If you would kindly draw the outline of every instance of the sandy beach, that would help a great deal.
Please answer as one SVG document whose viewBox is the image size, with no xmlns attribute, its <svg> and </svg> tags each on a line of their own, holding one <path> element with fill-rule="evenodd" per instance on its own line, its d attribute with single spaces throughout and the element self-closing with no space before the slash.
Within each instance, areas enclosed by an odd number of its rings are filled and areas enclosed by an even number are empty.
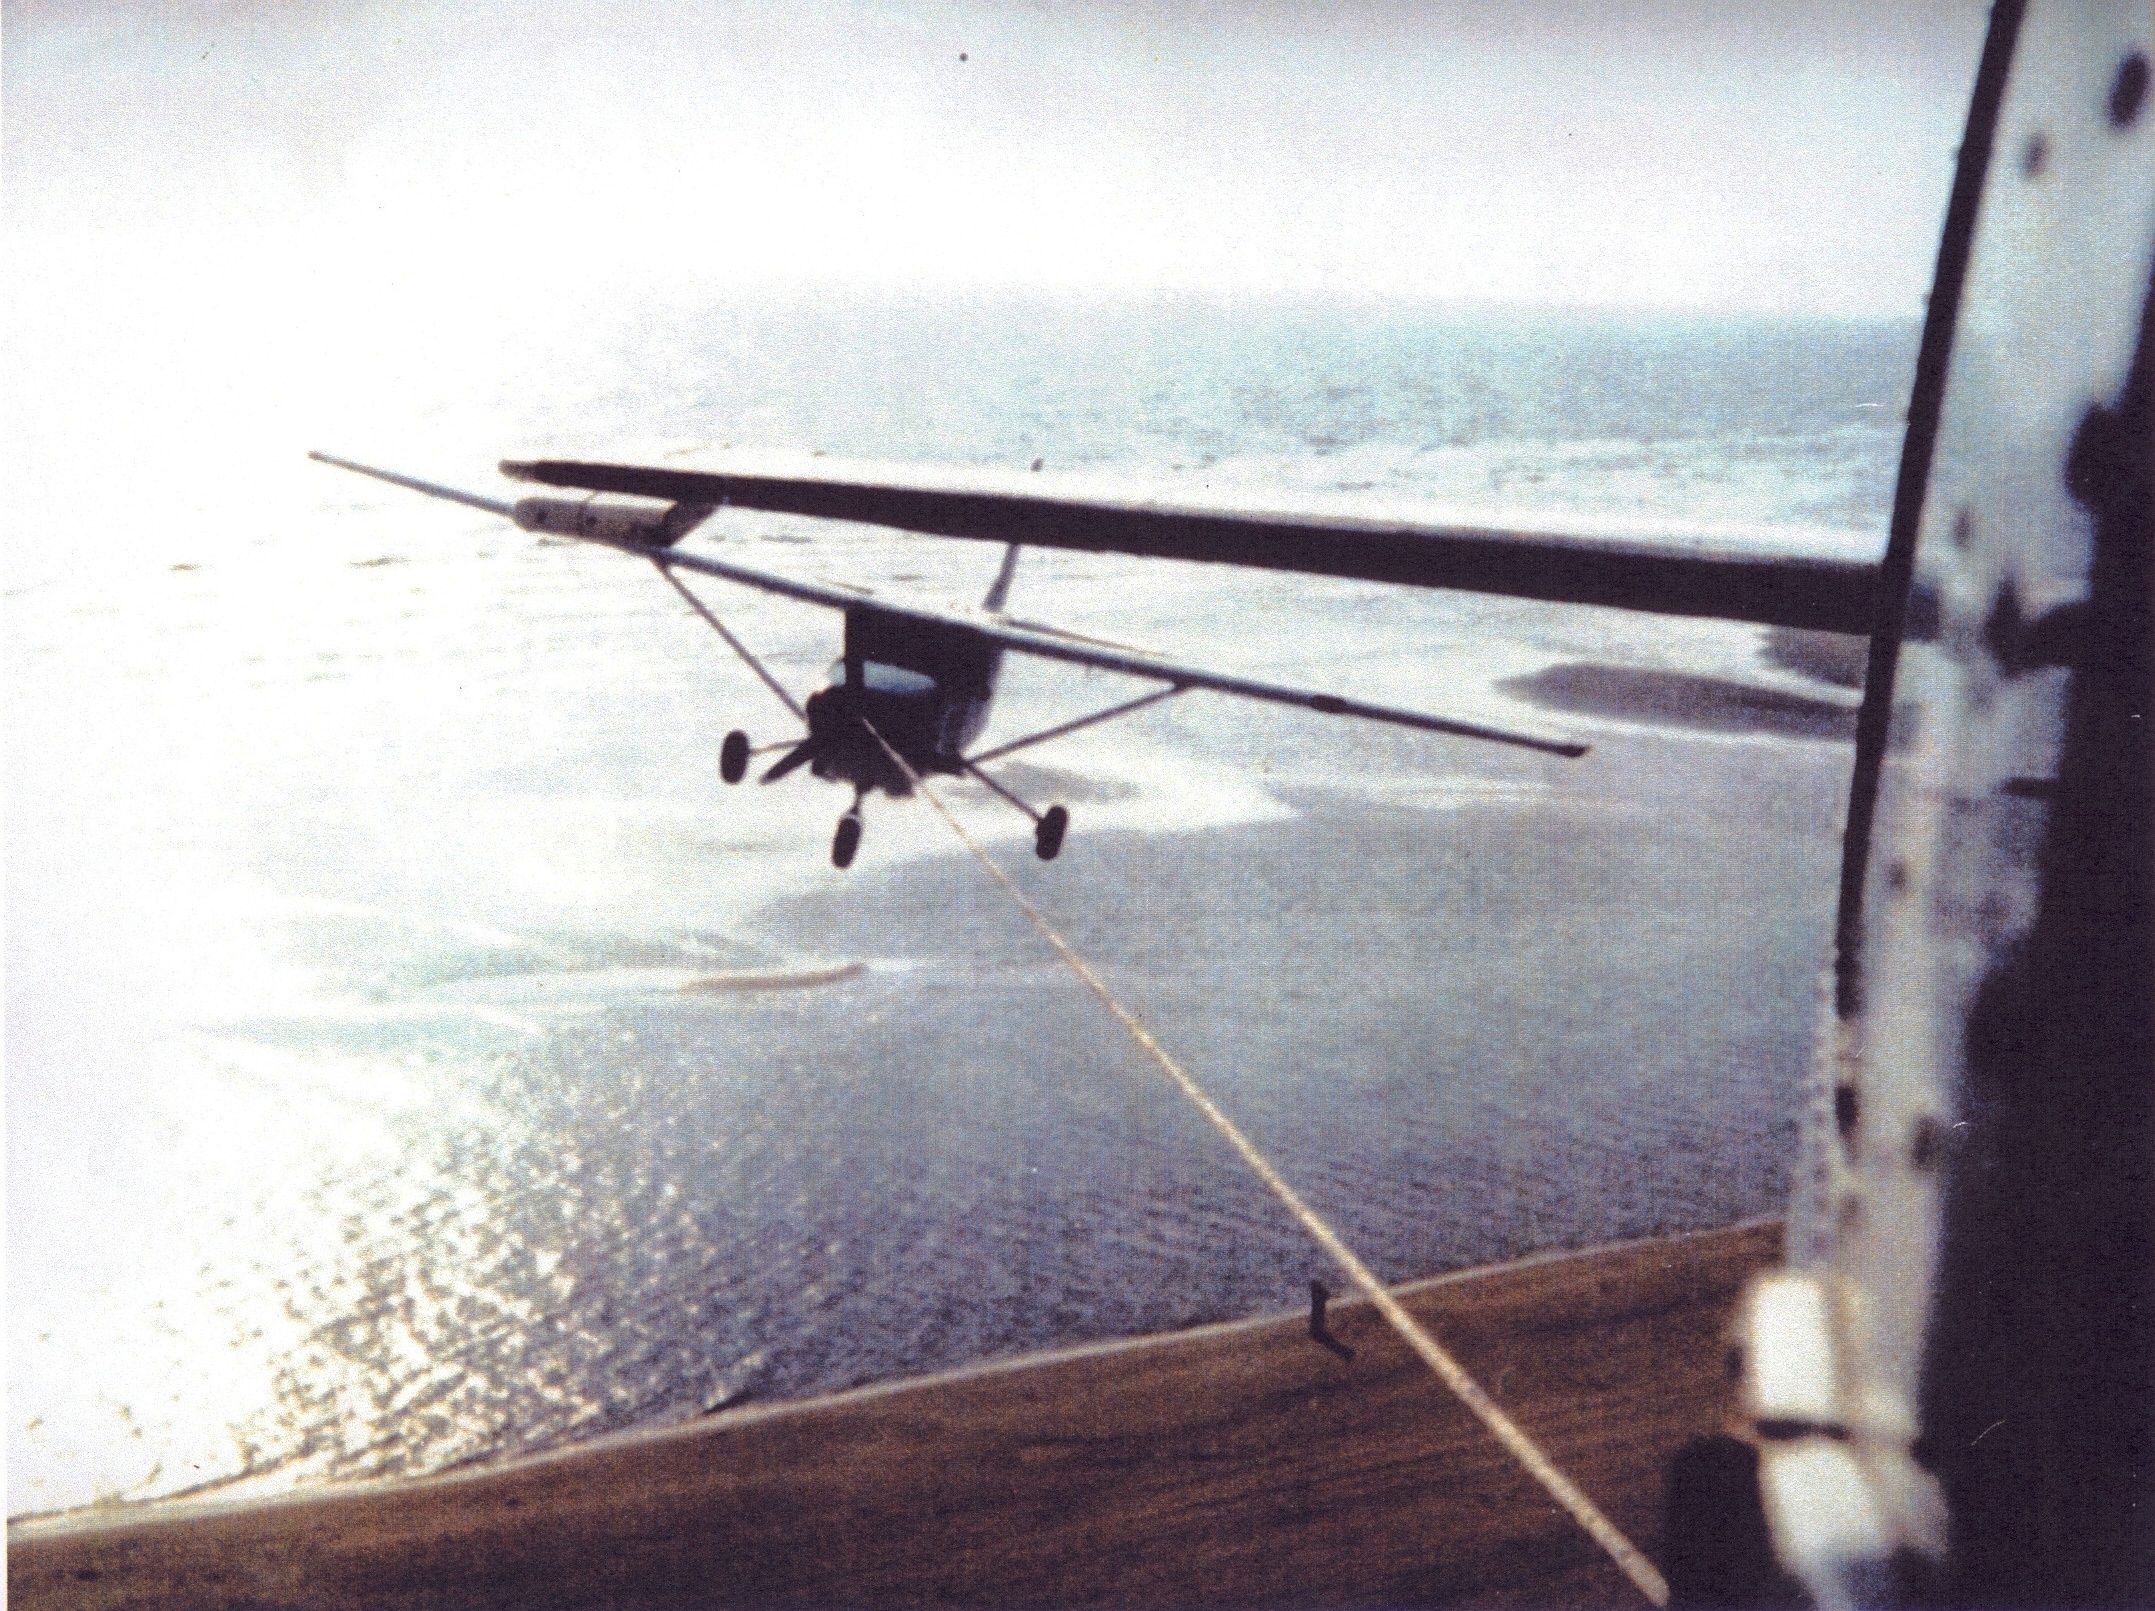
<svg viewBox="0 0 2155 1611">
<path fill-rule="evenodd" d="M 744 1394 L 766 1401 L 1292 1305 L 1312 1276 L 1312 1251 L 917 802 L 871 801 L 860 861 L 842 876 L 827 861 L 843 792 L 808 779 L 726 790 L 714 775 L 725 730 L 783 738 L 783 713 L 643 568 L 338 475 L 293 453 L 235 475 L 260 501 L 142 530 L 93 578 L 37 560 L 10 581 L 9 815 L 11 1509 L 18 1513 L 454 1468 L 695 1416 Z M 1242 673 L 1593 744 L 1576 763 L 1195 694 L 1013 759 L 1004 781 L 1073 815 L 1061 859 L 1036 863 L 1023 817 L 969 784 L 952 807 L 1223 1105 L 1388 1279 L 1772 1212 L 1781 1204 L 1826 923 L 1848 700 L 1817 645 L 1784 653 L 1755 628 L 1069 553 L 1025 559 L 1012 603 L 1028 618 Z M 1300 360 L 1265 359 L 1277 393 L 1197 368 L 1175 384 L 1177 446 L 1129 434 L 1122 390 L 1084 391 L 1099 343 L 1183 365 L 1215 349 L 1110 322 L 1064 370 L 1007 376 L 1099 464 L 1139 459 L 1199 497 L 1226 489 L 1325 487 L 1794 520 L 1856 519 L 1878 467 L 1862 369 L 1788 435 L 1775 389 L 1715 436 L 1550 442 L 1526 382 L 1557 352 L 1740 368 L 1798 338 L 1771 328 L 1405 321 L 1385 425 L 1358 448 L 1305 444 L 1334 405 Z M 999 558 L 992 547 L 729 513 L 692 540 L 757 565 L 945 603 L 978 601 Z M 1031 461 L 1032 405 L 954 423 L 926 408 L 895 444 L 843 408 L 823 422 L 835 446 Z M 1457 444 L 1426 437 L 1426 365 L 1523 361 L 1502 434 Z M 837 648 L 831 619 L 722 589 L 712 600 L 793 689 L 816 687 Z M 1128 682 L 1013 660 L 988 743 L 1129 698 Z M 329 444 L 478 485 L 505 438 L 494 384 L 425 442 Z M 1340 380 L 1367 387 L 1367 347 L 1278 309 Z M 657 391 L 625 398 L 643 427 L 681 418 Z M 1892 331 L 1847 332 L 1884 376 Z"/>
</svg>

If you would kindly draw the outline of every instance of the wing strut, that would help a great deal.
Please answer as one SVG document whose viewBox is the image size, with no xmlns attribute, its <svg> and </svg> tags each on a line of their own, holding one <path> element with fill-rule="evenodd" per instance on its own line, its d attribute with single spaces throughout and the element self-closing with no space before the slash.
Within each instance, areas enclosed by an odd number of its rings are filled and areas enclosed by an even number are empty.
<svg viewBox="0 0 2155 1611">
<path fill-rule="evenodd" d="M 998 574 L 983 601 L 982 609 L 998 614 L 1003 611 L 1023 546 L 1015 541 L 1007 546 Z"/>
<path fill-rule="evenodd" d="M 672 567 L 653 557 L 654 568 L 666 581 L 726 643 L 803 725 L 807 725 L 806 712 L 790 693 L 766 668 L 763 664 L 674 573 Z"/>
<path fill-rule="evenodd" d="M 1044 814 L 1017 795 L 969 759 L 962 764 L 968 774 L 1015 807 L 1038 826 L 1042 822 Z"/>
<path fill-rule="evenodd" d="M 1120 717 L 1187 691 L 1186 684 L 1176 683 L 1083 717 L 1071 720 L 965 758 L 968 767 L 973 768 L 1075 731 Z"/>
<path fill-rule="evenodd" d="M 384 469 L 363 464 L 320 451 L 309 451 L 309 459 L 438 499 L 489 512 L 515 521 L 516 510 L 513 504 Z"/>
<path fill-rule="evenodd" d="M 650 560 L 805 725 L 805 712 L 760 663 L 672 573 L 683 568 L 817 606 L 849 612 L 869 603 L 879 613 L 938 628 L 953 629 L 1017 652 L 1191 689 L 1199 689 L 1571 757 L 1587 753 L 1585 744 L 1416 712 L 1177 663 L 1068 632 L 1027 625 L 987 610 L 962 612 L 869 597 L 862 589 L 786 577 L 705 554 L 683 553 L 673 548 L 685 527 L 717 505 L 684 496 L 662 513 L 601 507 L 590 499 L 570 506 L 557 499 L 523 499 L 513 506 L 318 453 L 318 460 L 431 495 L 505 514 L 524 529 L 568 536 Z M 848 653 L 846 682 L 857 686 L 861 677 L 858 653 Z M 1006 593 L 1015 552 L 1007 554 L 995 591 Z M 708 488 L 709 477 L 682 485 Z"/>
</svg>

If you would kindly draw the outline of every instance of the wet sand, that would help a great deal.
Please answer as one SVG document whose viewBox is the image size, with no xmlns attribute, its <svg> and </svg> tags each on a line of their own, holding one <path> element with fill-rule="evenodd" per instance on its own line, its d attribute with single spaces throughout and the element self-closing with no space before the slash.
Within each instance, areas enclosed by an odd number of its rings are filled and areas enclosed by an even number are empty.
<svg viewBox="0 0 2155 1611">
<path fill-rule="evenodd" d="M 1292 1307 L 1328 1269 L 1308 1240 L 1122 1034 L 920 803 L 875 802 L 861 863 L 757 909 L 752 930 L 713 935 L 756 961 L 690 969 L 663 948 L 616 958 L 617 967 L 489 982 L 488 1007 L 534 1016 L 543 1036 L 494 1030 L 488 1057 L 425 1091 L 383 1175 L 364 1153 L 324 1189 L 365 1206 L 352 1243 L 244 1268 L 304 1341 L 277 1352 L 259 1412 L 240 1404 L 249 1462 L 222 1480 L 263 1488 L 435 1470 L 682 1420 L 744 1392 L 760 1405 L 1088 1341 L 1138 1336 Z M 1779 1211 L 1784 1200 L 1826 929 L 1842 761 L 1834 746 L 1606 727 L 1576 764 L 1371 734 L 1350 753 L 1370 770 L 1329 784 L 1274 783 L 1280 815 L 1171 833 L 1143 822 L 1162 794 L 1078 809 L 1061 859 L 1038 864 L 1009 809 L 975 796 L 958 807 L 1008 868 L 1321 1213 L 1390 1281 Z M 679 990 L 686 977 L 822 976 L 794 989 Z M 784 853 L 821 861 L 822 800 Z M 1047 793 L 1081 779 L 1082 752 L 1027 779 Z M 380 1029 L 306 1028 L 306 1059 L 333 1032 L 371 1046 Z M 1260 728 L 1224 727 L 1206 741 L 1260 743 Z"/>
<path fill-rule="evenodd" d="M 1471 775 L 1285 791 L 1293 816 L 1181 834 L 1094 830 L 1079 809 L 1061 859 L 1043 866 L 1012 841 L 995 847 L 1002 863 L 1224 1107 L 1393 1279 L 1458 1269 L 1535 1251 L 1708 1226 L 1780 1207 L 1826 936 L 1840 783 L 1839 752 L 1813 744 L 1700 742 L 1678 734 L 1603 731 L 1586 761 L 1546 764 L 1471 751 Z M 966 856 L 955 853 L 854 872 L 767 912 L 772 931 L 870 960 L 865 978 L 791 1002 L 796 1018 L 743 1033 L 798 1034 L 845 1074 L 849 1150 L 879 1158 L 888 1128 L 917 1140 L 924 1160 L 979 1151 L 964 1188 L 973 1257 L 1059 1291 L 1062 1333 L 1050 1338 L 1023 1301 L 982 1304 L 977 1276 L 968 1308 L 1001 1310 L 972 1333 L 984 1353 L 1210 1320 L 1290 1301 L 1310 1272 L 1310 1250 Z"/>
<path fill-rule="evenodd" d="M 1305 1239 L 1158 1077 L 917 801 L 872 803 L 862 860 L 848 875 L 826 865 L 841 790 L 720 790 L 709 753 L 735 699 L 698 681 L 709 672 L 701 636 L 683 636 L 675 665 L 650 640 L 640 591 L 593 617 L 586 574 L 540 548 L 521 562 L 538 573 L 513 610 L 492 609 L 501 580 L 467 577 L 489 621 L 566 635 L 554 658 L 518 636 L 455 700 L 455 729 L 399 737 L 378 813 L 339 796 L 248 821 L 248 853 L 263 880 L 306 897 L 265 949 L 326 970 L 300 1011 L 222 1024 L 166 1144 L 101 1199 L 163 1232 L 160 1257 L 114 1248 L 114 1266 L 179 1273 L 130 1309 L 91 1295 L 27 1337 L 28 1379 L 63 1384 L 91 1362 L 147 1427 L 59 1402 L 20 1469 L 60 1474 L 18 1507 L 417 1473 L 526 1453 L 699 1413 L 1282 1308 L 1323 1270 Z M 1035 862 L 1018 813 L 967 786 L 953 789 L 970 825 L 1133 1006 L 1386 1279 L 1725 1222 L 1780 1207 L 1815 1003 L 1844 767 L 1839 746 L 1556 716 L 1486 690 L 1493 666 L 1532 670 L 1538 645 L 1488 650 L 1346 600 L 1296 636 L 1327 647 L 1294 673 L 1593 739 L 1575 764 L 1192 697 L 1011 766 L 1005 778 L 1074 824 L 1061 860 Z M 1152 606 L 1192 625 L 1157 640 L 1221 647 L 1247 613 L 1205 591 Z M 1086 706 L 1093 692 L 1013 668 L 1013 732 Z M 1692 667 L 1725 675 L 1748 663 L 1756 635 L 1722 634 Z M 115 1451 L 92 1480 L 72 1480 L 74 1446 Z M 201 1359 L 219 1361 L 215 1407 L 193 1412 Z M 151 1153 L 143 1112 L 94 1091 Z M 1582 624 L 1559 657 L 1615 656 Z M 517 714 L 563 702 L 561 721 L 533 738 Z M 48 1291 L 91 1293 L 92 1281 L 58 1269 Z M 193 1329 L 158 1330 L 152 1296 Z"/>
<path fill-rule="evenodd" d="M 1777 627 L 1766 634 L 1762 652 L 1772 664 L 1843 688 L 1860 691 L 1866 678 L 1869 642 L 1866 638 Z"/>
<path fill-rule="evenodd" d="M 1628 666 L 1570 662 L 1499 685 L 1548 709 L 1719 732 L 1847 741 L 1854 735 L 1854 704 L 1728 679 Z"/>
<path fill-rule="evenodd" d="M 536 1461 L 405 1485 L 369 1485 L 247 1509 L 208 1509 L 10 1530 L 9 1596 L 24 1606 L 608 1607 L 696 1605 L 1606 1605 L 1635 1603 L 1634 1590 L 1362 1303 L 1334 1304 L 1329 1325 L 1354 1358 L 1317 1347 L 1300 1314 L 1092 1348 L 795 1406 L 749 1408 Z M 1715 1430 L 1721 1413 L 1722 1326 L 1741 1281 L 1775 1255 L 1777 1228 L 1759 1225 L 1421 1283 L 1401 1297 L 1631 1538 L 1656 1553 L 1667 1460 L 1687 1440 Z"/>
</svg>

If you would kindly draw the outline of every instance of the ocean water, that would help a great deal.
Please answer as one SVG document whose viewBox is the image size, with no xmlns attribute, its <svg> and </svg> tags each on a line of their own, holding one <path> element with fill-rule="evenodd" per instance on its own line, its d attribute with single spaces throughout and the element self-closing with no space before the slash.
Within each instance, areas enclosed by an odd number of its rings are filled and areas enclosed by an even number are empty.
<svg viewBox="0 0 2155 1611">
<path fill-rule="evenodd" d="M 1882 543 L 1913 325 L 1164 300 L 792 296 L 580 304 L 520 342 L 483 308 L 360 348 L 226 321 L 192 376 L 117 385 L 17 330 L 13 356 L 50 408 L 14 416 L 7 624 L 8 1498 L 10 1513 L 416 1471 L 1047 1345 L 1292 1306 L 1322 1260 L 1105 1020 L 920 803 L 872 802 L 861 862 L 841 875 L 824 858 L 843 795 L 809 780 L 724 791 L 714 757 L 727 727 L 783 738 L 777 706 L 641 568 L 303 463 L 316 445 L 492 491 L 491 460 L 532 449 L 674 456 L 733 448 L 1141 475 L 1204 496 L 1348 496 L 1554 517 L 1565 510 L 1839 528 L 1855 550 Z M 1010 785 L 1074 812 L 1063 859 L 1034 864 L 1017 815 L 970 787 L 955 806 L 1144 1018 L 1387 1278 L 1774 1211 L 1784 1190 L 1828 912 L 1848 695 L 1784 667 L 1756 629 L 1088 556 L 1036 554 L 1019 571 L 1023 613 L 1197 660 L 1591 740 L 1577 764 L 1194 695 L 1011 762 Z M 731 513 L 704 535 L 754 563 L 940 599 L 977 599 L 997 560 L 982 547 Z M 711 593 L 728 620 L 804 690 L 836 652 L 834 623 L 798 605 Z M 1766 691 L 1807 712 L 1555 699 L 1582 667 Z M 990 739 L 1124 698 L 1118 679 L 1014 663 Z"/>
</svg>

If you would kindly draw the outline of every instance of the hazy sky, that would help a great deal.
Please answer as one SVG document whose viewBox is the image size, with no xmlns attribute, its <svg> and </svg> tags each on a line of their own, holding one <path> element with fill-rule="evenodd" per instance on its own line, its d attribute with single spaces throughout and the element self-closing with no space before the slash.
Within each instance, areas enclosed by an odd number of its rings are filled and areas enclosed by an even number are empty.
<svg viewBox="0 0 2155 1611">
<path fill-rule="evenodd" d="M 458 286 L 642 274 L 707 285 L 813 277 L 867 282 L 1384 293 L 1536 303 L 1914 312 L 1923 291 L 1984 13 L 1976 0 L 1374 6 L 621 4 L 546 11 L 488 4 L 74 6 L 7 2 L 4 70 L 6 209 L 17 269 L 85 262 L 319 279 L 323 295 L 371 279 Z"/>
</svg>

